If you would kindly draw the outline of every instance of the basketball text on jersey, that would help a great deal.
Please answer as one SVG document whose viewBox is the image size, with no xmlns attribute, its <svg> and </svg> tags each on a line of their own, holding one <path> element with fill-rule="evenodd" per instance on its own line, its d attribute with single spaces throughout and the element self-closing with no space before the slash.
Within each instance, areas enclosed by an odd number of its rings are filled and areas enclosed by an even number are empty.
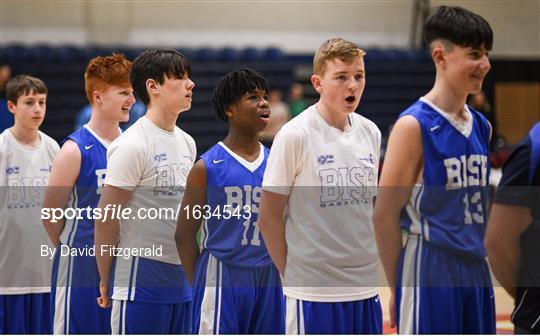
<svg viewBox="0 0 540 336">
<path fill-rule="evenodd" d="M 359 204 L 371 204 L 372 200 L 376 193 L 376 188 L 374 188 L 376 176 L 376 169 L 373 167 L 342 167 L 338 168 L 328 168 L 319 170 L 319 177 L 321 181 L 320 207 L 345 206 Z"/>
<path fill-rule="evenodd" d="M 24 208 L 30 208 L 41 207 L 42 205 L 44 194 L 44 188 L 47 184 L 48 177 L 44 176 L 28 177 L 13 177 L 11 176 L 7 178 L 8 187 L 7 209 Z"/>
<path fill-rule="evenodd" d="M 488 158 L 486 155 L 481 155 L 476 154 L 468 156 L 464 155 L 457 157 L 448 158 L 443 161 L 446 168 L 447 178 L 446 190 L 451 190 L 471 186 L 478 186 L 485 187 L 487 184 L 487 178 L 488 170 L 487 166 Z"/>
<path fill-rule="evenodd" d="M 469 156 L 463 155 L 458 158 L 456 157 L 445 159 L 444 164 L 446 168 L 447 178 L 446 190 L 455 190 L 470 187 L 486 187 L 487 183 L 488 167 L 487 169 L 488 156 L 475 154 Z M 484 224 L 484 213 L 482 201 L 482 194 L 480 190 L 472 191 L 472 195 L 466 192 L 463 197 L 464 207 L 464 224 L 469 225 L 474 223 L 479 224 Z"/>
<path fill-rule="evenodd" d="M 183 195 L 185 191 L 185 187 L 181 185 L 181 181 L 177 181 L 180 176 L 187 176 L 190 168 L 188 165 L 184 164 L 176 163 L 171 164 L 167 164 L 158 166 L 155 168 L 157 172 L 156 185 L 154 189 L 154 196 L 171 196 L 176 197 L 180 195 Z M 155 158 L 159 157 L 161 162 L 167 159 L 163 154 L 159 154 L 154 156 Z"/>
<path fill-rule="evenodd" d="M 250 214 L 243 222 L 244 229 L 243 232 L 243 236 L 241 241 L 241 245 L 248 245 L 248 239 L 247 235 L 250 227 L 252 224 L 254 228 L 252 239 L 249 239 L 249 245 L 260 246 L 260 231 L 257 220 L 252 223 L 251 213 L 259 213 L 259 207 L 260 199 L 262 192 L 262 188 L 258 186 L 253 187 L 252 185 L 245 185 L 241 188 L 238 186 L 228 186 L 224 188 L 224 190 L 227 196 L 227 205 L 230 205 L 234 208 L 241 208 L 245 210 L 246 205 Z"/>
<path fill-rule="evenodd" d="M 95 171 L 97 186 L 96 194 L 101 194 L 102 189 L 105 181 L 106 173 L 106 169 L 96 169 Z"/>
</svg>

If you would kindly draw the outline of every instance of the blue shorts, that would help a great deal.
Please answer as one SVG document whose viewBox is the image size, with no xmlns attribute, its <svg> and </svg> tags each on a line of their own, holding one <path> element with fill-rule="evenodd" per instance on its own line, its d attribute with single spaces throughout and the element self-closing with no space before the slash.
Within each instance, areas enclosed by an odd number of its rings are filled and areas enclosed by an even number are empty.
<svg viewBox="0 0 540 336">
<path fill-rule="evenodd" d="M 366 299 L 354 301 L 342 302 L 316 302 L 299 300 L 288 297 L 286 299 L 286 334 L 382 334 L 383 330 L 382 323 L 382 311 L 378 296 Z"/>
<path fill-rule="evenodd" d="M 50 293 L 38 293 L 35 294 L 0 295 L 0 334 L 51 334 L 52 332 L 50 321 Z"/>
<path fill-rule="evenodd" d="M 159 303 L 150 303 L 120 300 L 112 300 L 111 328 L 113 334 L 117 335 L 122 334 L 189 334 L 191 327 L 192 309 L 190 301 L 175 304 Z"/>
<path fill-rule="evenodd" d="M 54 334 L 110 334 L 110 308 L 104 310 L 98 306 L 96 299 L 100 296 L 99 287 L 99 274 L 95 257 L 91 256 L 61 256 L 58 248 L 54 257 L 51 286 L 51 317 Z"/>
<path fill-rule="evenodd" d="M 199 258 L 196 269 L 194 281 L 194 296 L 193 333 L 208 334 L 283 334 L 285 330 L 284 325 L 285 310 L 284 301 L 279 273 L 273 264 L 266 266 L 250 268 L 244 268 L 234 267 L 223 263 L 210 254 L 207 250 L 204 250 Z"/>
<path fill-rule="evenodd" d="M 396 289 L 396 318 L 399 334 L 494 334 L 496 330 L 494 295 L 488 266 L 485 260 L 469 259 L 461 258 L 433 246 L 429 243 L 415 235 L 410 235 L 401 256 L 397 277 L 398 285 Z"/>
</svg>

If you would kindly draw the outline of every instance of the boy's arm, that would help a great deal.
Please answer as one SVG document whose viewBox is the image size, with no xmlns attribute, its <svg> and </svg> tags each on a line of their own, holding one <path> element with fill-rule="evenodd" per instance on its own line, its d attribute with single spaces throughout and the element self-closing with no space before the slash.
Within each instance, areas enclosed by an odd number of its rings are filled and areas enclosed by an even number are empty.
<svg viewBox="0 0 540 336">
<path fill-rule="evenodd" d="M 268 159 L 263 181 L 263 189 L 260 202 L 259 210 L 258 225 L 261 232 L 270 255 L 279 272 L 284 276 L 288 250 L 285 235 L 285 225 L 283 214 L 296 177 L 303 170 L 304 146 L 304 135 L 302 131 L 294 127 L 285 125 L 278 133 L 275 138 Z"/>
<path fill-rule="evenodd" d="M 106 184 L 103 189 L 98 206 L 101 211 L 102 216 L 95 220 L 95 230 L 94 234 L 96 254 L 95 254 L 100 277 L 100 296 L 97 300 L 99 307 L 106 308 L 110 306 L 109 297 L 109 280 L 113 257 L 110 252 L 112 251 L 111 247 L 116 247 L 118 243 L 119 229 L 119 221 L 117 216 L 111 218 L 111 212 L 106 212 L 106 208 L 116 205 L 116 209 L 123 208 L 127 203 L 133 192 L 132 190 L 124 189 Z"/>
<path fill-rule="evenodd" d="M 400 226 L 400 212 L 405 205 L 422 167 L 422 142 L 420 126 L 417 120 L 411 116 L 406 116 L 399 119 L 391 132 L 379 185 L 380 186 L 374 211 L 374 229 L 379 253 L 387 278 L 392 295 L 390 305 L 390 326 L 395 327 L 395 320 L 393 300 L 393 296 L 396 284 L 396 273 L 402 248 L 402 240 Z"/>
<path fill-rule="evenodd" d="M 193 208 L 198 206 L 201 210 L 207 201 L 207 191 L 206 168 L 203 160 L 198 160 L 188 174 L 187 181 L 186 192 L 183 198 L 180 213 L 178 219 L 175 235 L 175 239 L 178 253 L 185 271 L 186 276 L 189 282 L 193 284 L 195 270 L 200 251 L 197 242 L 196 237 L 201 225 L 201 217 L 194 218 L 193 213 Z"/>
<path fill-rule="evenodd" d="M 521 206 L 494 203 L 490 215 L 486 233 L 486 245 L 489 263 L 495 276 L 504 289 L 515 299 L 516 289 L 518 282 L 518 276 L 521 259 L 520 238 L 522 233 L 525 231 L 532 221 L 532 217 L 529 208 Z"/>
<path fill-rule="evenodd" d="M 285 270 L 287 254 L 287 245 L 285 237 L 285 224 L 283 214 L 289 196 L 265 190 L 263 190 L 260 202 L 259 219 L 258 224 L 264 239 L 267 248 L 271 257 L 279 272 L 283 275 Z"/>
<path fill-rule="evenodd" d="M 521 252 L 520 239 L 522 234 L 532 222 L 531 208 L 537 204 L 538 196 L 534 194 L 529 186 L 530 182 L 529 170 L 531 155 L 529 146 L 521 143 L 514 150 L 503 167 L 503 174 L 495 195 L 486 231 L 485 244 L 491 269 L 499 282 L 511 296 L 515 297 L 521 258 Z"/>
<path fill-rule="evenodd" d="M 97 209 L 101 216 L 95 219 L 94 237 L 96 254 L 95 254 L 100 277 L 100 296 L 97 300 L 100 307 L 105 308 L 110 306 L 109 297 L 109 284 L 112 261 L 111 249 L 117 246 L 119 235 L 119 220 L 117 214 L 115 218 L 111 218 L 112 209 L 115 205 L 117 209 L 123 208 L 128 202 L 131 196 L 138 186 L 143 175 L 145 158 L 145 151 L 142 143 L 134 139 L 120 137 L 113 142 L 107 149 L 107 171 L 104 186 Z"/>
<path fill-rule="evenodd" d="M 43 205 L 43 209 L 64 209 L 68 202 L 72 191 L 80 172 L 81 158 L 81 154 L 77 145 L 74 141 L 68 140 L 62 147 L 55 158 L 48 181 L 48 185 L 46 189 Z M 42 220 L 45 229 L 54 247 L 57 247 L 60 243 L 60 236 L 65 224 L 65 218 L 58 219 L 52 218 Z M 55 214 L 54 210 L 51 210 L 51 215 Z"/>
</svg>

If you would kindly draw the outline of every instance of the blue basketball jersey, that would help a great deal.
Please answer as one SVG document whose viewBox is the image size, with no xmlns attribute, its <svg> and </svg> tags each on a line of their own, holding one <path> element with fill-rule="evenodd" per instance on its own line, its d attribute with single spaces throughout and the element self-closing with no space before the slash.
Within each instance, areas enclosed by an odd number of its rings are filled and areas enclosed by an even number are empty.
<svg viewBox="0 0 540 336">
<path fill-rule="evenodd" d="M 489 150 L 490 126 L 485 117 L 478 112 L 468 107 L 470 119 L 467 125 L 461 126 L 427 100 L 421 98 L 399 116 L 412 115 L 420 124 L 423 148 L 423 183 L 413 189 L 410 200 L 402 212 L 402 226 L 406 231 L 420 236 L 433 245 L 457 255 L 472 258 L 484 258 L 486 254 L 483 242 L 487 214 L 489 164 L 488 158 Z"/>
<path fill-rule="evenodd" d="M 86 209 L 88 206 L 91 209 L 97 207 L 105 176 L 107 164 L 107 151 L 106 144 L 90 129 L 86 125 L 67 137 L 64 141 L 71 140 L 77 144 L 81 153 L 81 159 L 80 172 L 72 193 L 68 208 L 77 208 Z M 94 222 L 91 218 L 91 214 L 84 211 L 81 214 L 82 219 L 66 220 L 65 227 L 61 239 L 62 243 L 74 247 L 92 247 L 94 243 Z"/>
<path fill-rule="evenodd" d="M 258 267 L 268 265 L 272 263 L 258 226 L 258 218 L 259 204 L 262 191 L 261 187 L 264 171 L 266 167 L 269 150 L 261 145 L 262 156 L 252 163 L 242 159 L 220 142 L 201 156 L 205 163 L 207 174 L 207 206 L 203 213 L 207 215 L 204 220 L 202 246 L 218 259 L 227 264 L 240 267 Z"/>
<path fill-rule="evenodd" d="M 53 332 L 57 334 L 110 334 L 110 309 L 103 309 L 96 305 L 95 298 L 99 296 L 99 275 L 95 257 L 91 255 L 66 255 L 63 247 L 59 247 L 56 252 L 52 272 L 51 313 Z M 105 175 L 107 163 L 106 154 L 108 145 L 86 125 L 67 137 L 64 141 L 71 140 L 77 144 L 81 154 L 81 161 L 79 175 L 73 188 L 67 208 L 78 209 L 90 209 L 80 212 L 80 218 L 66 219 L 65 226 L 60 238 L 63 245 L 67 245 L 72 248 L 81 248 L 89 253 L 94 246 L 94 223 L 92 219 L 92 209 L 97 207 Z"/>
</svg>

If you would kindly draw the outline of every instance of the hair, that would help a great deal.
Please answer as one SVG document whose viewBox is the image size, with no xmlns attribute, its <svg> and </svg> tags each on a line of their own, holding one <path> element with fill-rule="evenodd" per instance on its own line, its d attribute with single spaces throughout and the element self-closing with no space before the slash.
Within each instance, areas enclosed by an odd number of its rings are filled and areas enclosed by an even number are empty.
<svg viewBox="0 0 540 336">
<path fill-rule="evenodd" d="M 84 74 L 86 95 L 89 102 L 93 105 L 93 100 L 92 95 L 95 90 L 104 90 L 109 86 L 130 86 L 129 79 L 129 73 L 133 63 L 120 54 L 115 53 L 110 56 L 98 56 L 90 60 L 87 66 Z"/>
<path fill-rule="evenodd" d="M 358 47 L 356 44 L 342 38 L 333 38 L 326 41 L 319 47 L 314 56 L 313 63 L 313 72 L 320 75 L 324 74 L 326 67 L 328 61 L 338 59 L 346 63 L 351 63 L 356 59 L 365 56 L 366 52 Z"/>
<path fill-rule="evenodd" d="M 24 75 L 18 75 L 14 77 L 7 82 L 6 89 L 6 96 L 7 100 L 13 102 L 11 103 L 17 104 L 18 98 L 22 96 L 35 93 L 42 94 L 47 94 L 48 90 L 46 86 L 42 80 L 38 78 L 22 74 Z"/>
<path fill-rule="evenodd" d="M 215 115 L 221 120 L 228 123 L 228 118 L 225 112 L 230 106 L 238 101 L 244 94 L 253 92 L 258 89 L 268 93 L 269 91 L 267 82 L 263 75 L 252 69 L 243 68 L 232 71 L 219 79 L 217 85 L 212 94 L 212 104 Z"/>
<path fill-rule="evenodd" d="M 186 74 L 191 77 L 191 66 L 189 61 L 186 56 L 176 50 L 170 49 L 151 49 L 143 52 L 134 60 L 132 69 L 130 75 L 130 80 L 136 96 L 148 107 L 150 100 L 146 86 L 146 80 L 151 79 L 162 85 L 166 77 L 171 78 L 182 79 Z"/>
<path fill-rule="evenodd" d="M 440 6 L 432 16 L 427 21 L 424 27 L 423 34 L 423 38 L 426 46 L 430 47 L 432 42 L 436 40 L 445 40 L 462 47 L 466 47 L 479 48 L 483 46 L 488 50 L 492 50 L 493 40 L 493 32 L 488 22 L 479 15 L 460 7 Z"/>
</svg>

